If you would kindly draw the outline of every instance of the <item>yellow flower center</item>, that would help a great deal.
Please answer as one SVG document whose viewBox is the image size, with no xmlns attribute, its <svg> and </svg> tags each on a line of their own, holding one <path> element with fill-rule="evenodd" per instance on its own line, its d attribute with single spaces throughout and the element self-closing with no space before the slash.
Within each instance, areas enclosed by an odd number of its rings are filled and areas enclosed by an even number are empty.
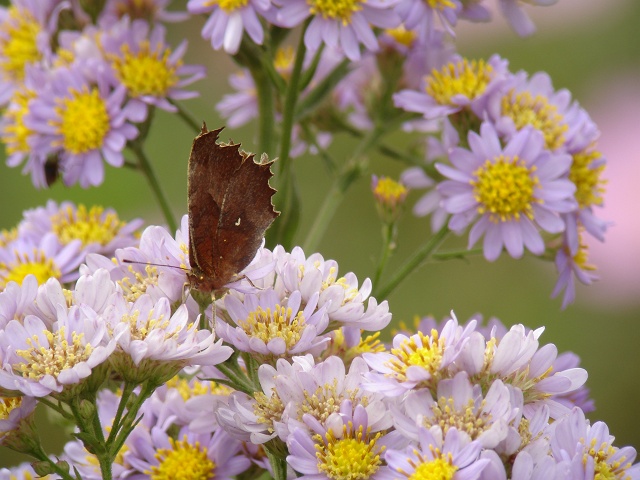
<svg viewBox="0 0 640 480">
<path fill-rule="evenodd" d="M 291 308 L 286 308 L 277 304 L 272 311 L 269 307 L 265 310 L 261 307 L 250 313 L 246 319 L 238 321 L 238 324 L 249 337 L 257 338 L 266 343 L 275 338 L 283 338 L 288 349 L 294 347 L 299 341 L 305 326 L 305 319 L 301 311 L 294 316 Z"/>
<path fill-rule="evenodd" d="M 381 177 L 378 181 L 373 191 L 374 195 L 380 204 L 391 208 L 395 208 L 399 204 L 403 202 L 407 195 L 408 191 L 406 187 L 400 183 L 388 177 Z"/>
<path fill-rule="evenodd" d="M 450 428 L 454 427 L 459 431 L 464 431 L 474 440 L 478 438 L 491 424 L 491 414 L 481 411 L 482 406 L 476 410 L 474 400 L 469 400 L 468 404 L 463 408 L 458 411 L 455 407 L 454 398 L 440 397 L 437 402 L 431 406 L 432 413 L 432 417 L 423 417 L 423 424 L 427 429 L 437 424 L 440 428 L 445 436 Z"/>
<path fill-rule="evenodd" d="M 446 8 L 455 8 L 455 4 L 450 0 L 424 0 L 425 2 L 430 8 L 439 10 L 443 10 Z"/>
<path fill-rule="evenodd" d="M 321 435 L 315 435 L 316 445 L 316 456 L 318 460 L 318 470 L 334 480 L 365 480 L 372 477 L 379 469 L 382 463 L 380 455 L 385 449 L 376 444 L 382 433 L 378 433 L 372 437 L 370 433 L 370 427 L 365 432 L 362 425 L 356 431 L 349 421 L 349 428 L 344 424 L 342 438 L 336 438 L 330 429 L 326 435 L 326 440 L 323 441 Z"/>
<path fill-rule="evenodd" d="M 149 334 L 155 330 L 164 330 L 164 338 L 167 339 L 177 336 L 181 329 L 178 325 L 174 331 L 165 330 L 169 327 L 170 321 L 169 319 L 164 320 L 164 315 L 160 315 L 159 317 L 155 317 L 155 313 L 154 309 L 151 309 L 148 314 L 147 319 L 143 321 L 139 321 L 140 312 L 137 310 L 130 315 L 123 315 L 120 322 L 128 323 L 132 338 L 138 340 L 145 340 Z"/>
<path fill-rule="evenodd" d="M 362 4 L 367 2 L 365 0 L 307 0 L 307 4 L 309 5 L 311 15 L 320 15 L 326 19 L 335 19 L 340 21 L 345 26 L 349 24 L 351 19 L 351 15 L 356 12 L 362 10 Z"/>
<path fill-rule="evenodd" d="M 246 6 L 249 0 L 211 0 L 204 3 L 204 6 L 217 6 L 227 13 L 229 13 L 242 8 Z"/>
<path fill-rule="evenodd" d="M 52 258 L 48 258 L 42 251 L 35 249 L 32 257 L 26 254 L 17 254 L 14 262 L 7 264 L 0 262 L 0 291 L 11 281 L 21 284 L 25 277 L 30 274 L 35 276 L 39 284 L 43 284 L 50 278 L 59 278 L 63 275 Z"/>
<path fill-rule="evenodd" d="M 146 292 L 148 287 L 158 285 L 158 272 L 156 266 L 146 265 L 145 268 L 145 275 L 134 269 L 133 266 L 129 265 L 128 270 L 134 278 L 134 282 L 128 277 L 124 277 L 123 279 L 116 282 L 122 288 L 126 301 L 133 302 Z M 115 258 L 113 263 L 116 263 Z"/>
<path fill-rule="evenodd" d="M 557 107 L 549 103 L 547 97 L 540 95 L 534 97 L 527 91 L 516 94 L 513 90 L 502 98 L 502 114 L 512 119 L 518 131 L 527 125 L 531 125 L 543 133 L 546 147 L 552 150 L 559 148 L 564 142 L 564 133 L 568 130 L 568 126 L 564 122 L 563 116 L 557 112 Z"/>
<path fill-rule="evenodd" d="M 274 422 L 280 421 L 285 407 L 274 388 L 269 396 L 262 392 L 254 392 L 254 396 L 256 403 L 254 406 L 254 413 L 257 418 L 257 422 L 266 426 L 267 432 L 272 433 L 275 431 L 273 427 Z"/>
<path fill-rule="evenodd" d="M 291 69 L 293 65 L 295 57 L 294 53 L 294 49 L 290 46 L 282 47 L 277 49 L 274 59 L 274 67 L 285 79 L 289 78 Z"/>
<path fill-rule="evenodd" d="M 97 243 L 104 246 L 108 244 L 117 234 L 120 229 L 127 224 L 119 220 L 117 214 L 113 213 L 108 213 L 104 216 L 104 208 L 97 206 L 93 206 L 89 211 L 84 205 L 80 204 L 75 212 L 71 206 L 53 216 L 51 220 L 53 230 L 63 244 L 67 244 L 72 241 L 79 239 L 85 245 Z"/>
<path fill-rule="evenodd" d="M 215 478 L 216 463 L 208 458 L 208 449 L 202 446 L 197 442 L 193 445 L 189 444 L 185 436 L 182 442 L 169 438 L 172 449 L 159 449 L 154 456 L 159 461 L 159 465 L 152 467 L 150 471 L 143 472 L 149 475 L 151 480 L 209 480 Z"/>
<path fill-rule="evenodd" d="M 402 382 L 407 380 L 406 373 L 407 369 L 412 366 L 418 366 L 424 368 L 433 375 L 437 373 L 442 361 L 444 346 L 444 339 L 439 337 L 438 333 L 435 329 L 431 331 L 431 337 L 425 335 L 421 332 L 417 333 L 420 342 L 416 341 L 415 335 L 408 338 L 403 341 L 398 348 L 393 348 L 390 353 L 396 357 L 388 362 L 387 366 L 394 370 L 394 376 L 398 381 Z"/>
<path fill-rule="evenodd" d="M 483 60 L 469 62 L 466 58 L 455 63 L 450 63 L 446 65 L 439 71 L 435 69 L 432 72 L 427 78 L 426 92 L 436 100 L 436 102 L 442 105 L 452 105 L 452 98 L 456 95 L 462 95 L 472 100 L 484 93 L 491 79 L 493 68 Z"/>
<path fill-rule="evenodd" d="M 593 205 L 602 205 L 603 201 L 604 187 L 606 181 L 600 177 L 605 168 L 604 164 L 594 168 L 592 167 L 592 163 L 603 156 L 597 151 L 583 151 L 573 155 L 573 162 L 570 169 L 569 178 L 576 186 L 576 190 L 575 197 L 579 204 L 580 208 L 587 208 Z"/>
<path fill-rule="evenodd" d="M 229 395 L 233 390 L 228 386 L 211 381 L 206 382 L 202 382 L 195 379 L 191 381 L 181 377 L 175 376 L 166 383 L 167 387 L 176 389 L 182 398 L 186 401 L 194 397 L 207 394 L 222 395 Z"/>
<path fill-rule="evenodd" d="M 385 30 L 385 33 L 394 39 L 398 43 L 407 47 L 411 47 L 415 41 L 417 37 L 417 33 L 412 30 L 408 30 L 402 25 L 396 28 Z"/>
<path fill-rule="evenodd" d="M 528 167 L 524 160 L 520 160 L 517 156 L 511 157 L 505 157 L 501 155 L 492 161 L 488 160 L 472 174 L 477 178 L 470 182 L 473 187 L 474 198 L 479 203 L 478 210 L 480 214 L 488 213 L 491 221 L 496 223 L 520 219 L 521 214 L 533 219 L 533 204 L 542 202 L 534 197 L 534 190 L 539 187 L 539 179 L 535 174 L 536 166 Z"/>
<path fill-rule="evenodd" d="M 132 53 L 129 46 L 125 44 L 121 49 L 122 57 L 112 56 L 112 64 L 120 81 L 127 87 L 130 96 L 137 97 L 148 95 L 158 97 L 165 97 L 178 80 L 176 70 L 179 65 L 169 65 L 169 59 L 171 52 L 170 48 L 162 49 L 160 44 L 155 50 L 151 50 L 149 42 L 145 40 L 137 53 Z"/>
<path fill-rule="evenodd" d="M 101 147 L 104 139 L 111 127 L 110 120 L 106 105 L 97 88 L 92 88 L 90 92 L 86 86 L 82 90 L 70 89 L 71 98 L 65 98 L 58 101 L 56 112 L 61 119 L 53 124 L 58 128 L 58 132 L 63 136 L 62 145 L 66 150 L 74 154 L 85 153 Z"/>
<path fill-rule="evenodd" d="M 11 412 L 15 409 L 20 408 L 22 401 L 22 397 L 0 397 L 0 420 L 7 420 Z M 0 429 L 0 438 L 4 432 Z"/>
<path fill-rule="evenodd" d="M 27 9 L 22 9 L 12 6 L 3 25 L 0 25 L 0 58 L 0 66 L 7 81 L 20 81 L 24 78 L 26 65 L 39 61 L 42 55 L 37 45 L 37 38 L 41 30 L 40 25 Z"/>
<path fill-rule="evenodd" d="M 587 462 L 589 456 L 593 457 L 594 461 L 594 469 L 595 471 L 594 480 L 611 480 L 622 479 L 626 480 L 632 478 L 626 474 L 626 470 L 631 467 L 631 463 L 623 456 L 614 461 L 609 460 L 617 452 L 612 446 L 605 442 L 599 445 L 596 444 L 596 439 L 592 439 L 589 446 L 583 457 L 583 464 Z"/>
<path fill-rule="evenodd" d="M 45 345 L 41 345 L 37 335 L 27 339 L 30 348 L 23 350 L 17 350 L 16 354 L 26 361 L 13 366 L 25 377 L 36 380 L 40 380 L 46 375 L 58 376 L 61 372 L 87 360 L 93 351 L 93 347 L 89 344 L 83 345 L 84 334 L 72 332 L 70 343 L 67 337 L 65 327 L 61 327 L 57 332 L 42 331 L 47 341 Z"/>
<path fill-rule="evenodd" d="M 26 88 L 15 91 L 12 100 L 12 107 L 5 112 L 6 125 L 0 134 L 0 138 L 6 146 L 6 150 L 9 155 L 18 152 L 28 152 L 30 149 L 28 144 L 28 140 L 33 131 L 24 125 L 24 117 L 29 111 L 28 105 L 29 101 L 35 97 L 35 92 Z"/>
<path fill-rule="evenodd" d="M 452 455 L 449 453 L 446 458 L 438 457 L 432 460 L 429 459 L 420 455 L 422 461 L 418 464 L 412 459 L 407 459 L 410 464 L 415 467 L 414 473 L 409 476 L 407 480 L 451 480 L 458 469 L 453 463 Z M 429 448 L 439 453 L 438 449 Z"/>
<path fill-rule="evenodd" d="M 342 305 L 343 305 L 352 300 L 358 295 L 358 289 L 350 286 L 348 282 L 344 276 L 336 280 L 337 267 L 331 267 L 328 274 L 327 278 L 323 282 L 321 288 L 321 292 L 334 285 L 338 285 L 342 287 L 345 291 L 343 300 Z M 301 266 L 301 271 L 305 268 Z M 320 266 L 318 262 L 317 267 Z"/>
</svg>

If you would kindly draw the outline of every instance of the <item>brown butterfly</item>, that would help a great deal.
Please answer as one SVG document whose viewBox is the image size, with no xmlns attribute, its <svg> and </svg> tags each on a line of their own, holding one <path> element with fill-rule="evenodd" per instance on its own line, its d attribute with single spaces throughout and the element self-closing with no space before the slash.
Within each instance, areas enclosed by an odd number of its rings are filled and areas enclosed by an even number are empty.
<svg viewBox="0 0 640 480">
<path fill-rule="evenodd" d="M 271 162 L 255 163 L 253 154 L 240 151 L 240 144 L 218 144 L 217 139 L 222 128 L 210 132 L 203 123 L 202 131 L 194 140 L 189 160 L 188 180 L 189 256 L 191 268 L 188 277 L 191 287 L 202 292 L 216 294 L 223 290 L 224 285 L 238 278 L 238 273 L 250 263 L 261 244 L 266 230 L 280 213 L 274 210 L 271 197 L 277 191 L 269 186 L 269 179 L 273 175 L 270 169 Z"/>
</svg>

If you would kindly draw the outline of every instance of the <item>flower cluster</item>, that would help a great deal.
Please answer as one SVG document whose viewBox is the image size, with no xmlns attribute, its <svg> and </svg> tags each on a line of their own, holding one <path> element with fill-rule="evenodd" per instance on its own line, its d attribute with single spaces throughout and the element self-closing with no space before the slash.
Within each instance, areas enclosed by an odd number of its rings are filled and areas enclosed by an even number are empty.
<svg viewBox="0 0 640 480">
<path fill-rule="evenodd" d="M 117 168 L 124 165 L 123 149 L 146 130 L 151 106 L 170 111 L 177 111 L 172 102 L 198 95 L 184 88 L 205 75 L 203 67 L 183 64 L 186 42 L 173 49 L 165 42 L 165 29 L 160 21 L 175 20 L 174 16 L 164 10 L 165 2 L 132 2 L 120 0 L 111 0 L 95 19 L 65 1 L 51 0 L 40 2 L 26 0 L 13 2 L 10 8 L 0 8 L 0 106 L 4 107 L 0 130 L 0 138 L 6 146 L 9 166 L 15 167 L 24 163 L 23 172 L 31 175 L 34 185 L 40 188 L 48 186 L 60 176 L 66 185 L 80 184 L 83 188 L 100 185 L 104 179 L 104 162 Z M 66 26 L 69 15 L 73 18 L 70 27 Z M 148 3 L 146 12 L 143 3 Z"/>
<path fill-rule="evenodd" d="M 529 76 L 524 72 L 510 73 L 505 60 L 494 55 L 488 62 L 471 60 L 452 55 L 444 64 L 423 77 L 421 86 L 396 93 L 393 98 L 398 107 L 443 124 L 441 140 L 430 140 L 427 162 L 438 171 L 429 175 L 422 168 L 414 167 L 403 173 L 403 180 L 410 187 L 431 189 L 414 207 L 414 213 L 421 216 L 432 214 L 432 227 L 439 228 L 446 223 L 451 231 L 460 234 L 469 229 L 469 250 L 482 238 L 484 257 L 490 261 L 497 260 L 504 248 L 512 258 L 521 258 L 526 250 L 537 256 L 554 255 L 559 277 L 553 296 L 564 290 L 563 308 L 575 297 L 574 277 L 589 285 L 595 278 L 587 261 L 586 247 L 581 237 L 586 233 L 603 242 L 608 223 L 596 217 L 594 209 L 602 205 L 605 180 L 601 177 L 606 161 L 596 147 L 599 131 L 587 113 L 566 90 L 555 91 L 547 74 L 539 73 Z M 440 174 L 445 180 L 436 180 Z"/>
</svg>

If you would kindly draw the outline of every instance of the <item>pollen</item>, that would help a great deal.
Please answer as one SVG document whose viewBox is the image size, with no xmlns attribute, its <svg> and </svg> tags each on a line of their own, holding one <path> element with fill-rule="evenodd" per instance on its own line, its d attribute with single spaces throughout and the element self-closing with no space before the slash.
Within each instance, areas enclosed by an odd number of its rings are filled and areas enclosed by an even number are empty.
<svg viewBox="0 0 640 480">
<path fill-rule="evenodd" d="M 448 432 L 450 428 L 455 428 L 459 431 L 463 431 L 467 433 L 473 441 L 476 439 L 491 425 L 491 414 L 482 411 L 482 405 L 477 410 L 473 400 L 469 400 L 468 404 L 460 409 L 456 409 L 454 399 L 445 397 L 440 397 L 437 402 L 431 406 L 432 413 L 432 417 L 423 416 L 423 426 L 430 428 L 436 425 L 440 427 L 444 435 Z"/>
<path fill-rule="evenodd" d="M 50 375 L 55 378 L 64 370 L 72 368 L 77 364 L 85 362 L 92 355 L 93 347 L 89 344 L 83 344 L 84 333 L 71 332 L 69 339 L 65 327 L 61 327 L 56 333 L 46 330 L 42 332 L 46 343 L 42 345 L 39 337 L 35 335 L 27 339 L 30 348 L 16 351 L 17 355 L 23 358 L 24 362 L 14 366 L 24 377 L 40 381 L 45 375 Z"/>
<path fill-rule="evenodd" d="M 337 270 L 336 267 L 331 267 L 328 274 L 326 279 L 322 283 L 320 291 L 322 292 L 332 286 L 337 285 L 344 289 L 344 297 L 342 302 L 342 306 L 343 305 L 352 300 L 358 295 L 358 290 L 350 286 L 348 281 L 345 277 L 341 277 L 338 279 L 336 279 L 336 274 Z"/>
<path fill-rule="evenodd" d="M 0 27 L 0 66 L 5 80 L 18 82 L 24 79 L 26 65 L 37 62 L 41 59 L 42 54 L 37 44 L 37 38 L 41 31 L 40 25 L 27 9 L 21 9 L 11 6 L 4 22 Z"/>
<path fill-rule="evenodd" d="M 24 117 L 29 111 L 29 101 L 35 97 L 35 92 L 29 89 L 23 88 L 15 92 L 12 99 L 12 105 L 5 113 L 6 125 L 0 134 L 0 138 L 6 146 L 6 150 L 9 155 L 19 152 L 27 153 L 30 149 L 28 142 L 29 137 L 32 135 L 33 131 L 24 125 Z"/>
<path fill-rule="evenodd" d="M 158 274 L 157 267 L 149 265 L 145 266 L 145 274 L 143 274 L 133 268 L 133 266 L 129 265 L 128 270 L 131 277 L 125 277 L 121 280 L 117 281 L 118 285 L 122 288 L 125 299 L 130 302 L 134 302 L 138 298 L 145 293 L 149 287 L 156 286 L 158 285 Z"/>
<path fill-rule="evenodd" d="M 354 404 L 358 403 L 366 407 L 370 403 L 366 396 L 358 397 L 359 390 L 338 391 L 338 379 L 334 379 L 332 383 L 318 386 L 314 392 L 303 391 L 304 400 L 301 404 L 298 414 L 298 420 L 301 421 L 304 414 L 310 414 L 323 424 L 330 415 L 339 411 L 342 401 L 346 399 L 351 400 Z"/>
<path fill-rule="evenodd" d="M 157 317 L 155 315 L 154 309 L 151 309 L 148 314 L 146 320 L 139 320 L 140 312 L 136 310 L 130 315 L 123 315 L 120 322 L 128 323 L 132 339 L 137 340 L 145 340 L 149 334 L 154 331 L 161 330 L 165 331 L 165 339 L 176 337 L 180 329 L 178 326 L 175 331 L 169 331 L 165 330 L 169 327 L 170 321 L 164 318 L 163 314 Z"/>
<path fill-rule="evenodd" d="M 129 45 L 123 45 L 121 49 L 121 57 L 112 56 L 112 64 L 119 79 L 127 88 L 130 96 L 135 97 L 147 96 L 166 97 L 169 91 L 179 81 L 175 69 L 180 65 L 170 65 L 171 50 L 158 45 L 153 51 L 148 41 L 144 41 L 136 53 L 131 52 Z"/>
<path fill-rule="evenodd" d="M 51 220 L 53 230 L 63 244 L 67 244 L 72 241 L 77 239 L 81 240 L 84 246 L 96 243 L 105 246 L 116 236 L 120 229 L 127 224 L 119 220 L 117 214 L 113 213 L 109 213 L 105 214 L 103 208 L 99 206 L 94 206 L 88 209 L 83 205 L 79 204 L 76 211 L 70 206 L 53 216 Z"/>
<path fill-rule="evenodd" d="M 188 442 L 186 434 L 182 441 L 176 440 L 169 438 L 172 449 L 158 449 L 155 456 L 159 464 L 144 472 L 152 480 L 172 480 L 176 479 L 207 480 L 215 478 L 216 463 L 208 458 L 208 449 L 201 446 L 199 441 L 192 445 Z"/>
<path fill-rule="evenodd" d="M 452 105 L 452 98 L 458 95 L 462 95 L 472 100 L 483 94 L 492 78 L 492 67 L 483 60 L 478 61 L 474 60 L 470 61 L 464 59 L 457 62 L 447 64 L 439 71 L 434 69 L 431 74 L 426 80 L 427 81 L 426 92 L 436 100 L 436 102 L 442 105 Z"/>
<path fill-rule="evenodd" d="M 233 391 L 231 388 L 224 385 L 213 382 L 202 382 L 195 379 L 191 382 L 184 378 L 176 376 L 166 382 L 167 387 L 176 389 L 185 402 L 186 401 L 193 397 L 210 394 L 227 396 Z"/>
<path fill-rule="evenodd" d="M 307 0 L 307 4 L 309 5 L 311 15 L 320 15 L 323 19 L 338 20 L 345 26 L 349 25 L 351 22 L 351 16 L 356 12 L 362 10 L 362 5 L 366 1 L 358 0 Z"/>
<path fill-rule="evenodd" d="M 51 123 L 57 128 L 58 133 L 62 135 L 62 145 L 64 149 L 74 154 L 81 154 L 102 147 L 104 139 L 111 129 L 110 119 L 105 100 L 101 97 L 97 88 L 89 89 L 85 86 L 82 90 L 69 89 L 71 97 L 58 100 L 56 110 L 59 120 Z"/>
<path fill-rule="evenodd" d="M 583 456 L 583 464 L 586 464 L 589 456 L 593 458 L 594 462 L 594 480 L 601 480 L 626 479 L 632 478 L 625 473 L 631 466 L 631 462 L 629 462 L 625 456 L 620 456 L 614 460 L 613 459 L 617 452 L 615 448 L 604 441 L 598 446 L 597 441 L 594 437 L 589 445 L 585 445 L 585 452 Z"/>
<path fill-rule="evenodd" d="M 247 318 L 238 322 L 238 324 L 245 332 L 250 337 L 257 338 L 266 343 L 275 338 L 282 338 L 285 342 L 287 349 L 294 347 L 299 341 L 306 325 L 303 313 L 299 312 L 294 316 L 291 308 L 276 305 L 273 310 L 270 308 L 265 309 L 258 307 L 255 311 L 251 312 Z"/>
<path fill-rule="evenodd" d="M 385 33 L 391 37 L 397 42 L 402 45 L 406 47 L 411 47 L 414 43 L 417 37 L 417 33 L 412 30 L 408 30 L 402 25 L 396 28 L 385 30 Z"/>
<path fill-rule="evenodd" d="M 569 174 L 569 179 L 575 184 L 576 188 L 575 198 L 581 208 L 587 208 L 595 205 L 599 206 L 603 204 L 603 195 L 605 191 L 604 185 L 607 183 L 601 176 L 605 168 L 604 164 L 594 166 L 594 162 L 602 157 L 600 152 L 594 150 L 589 152 L 582 151 L 573 155 L 573 160 Z"/>
<path fill-rule="evenodd" d="M 540 185 L 535 166 L 528 167 L 525 161 L 516 156 L 508 158 L 502 155 L 492 160 L 488 160 L 472 174 L 477 179 L 470 182 L 473 187 L 474 198 L 478 203 L 478 214 L 488 214 L 491 221 L 496 223 L 511 221 L 519 221 L 522 215 L 533 219 L 533 204 L 542 202 L 535 197 L 535 191 Z"/>
<path fill-rule="evenodd" d="M 431 8 L 435 10 L 439 10 L 441 11 L 445 9 L 446 8 L 454 8 L 456 7 L 455 3 L 451 0 L 424 0 L 427 5 Z"/>
<path fill-rule="evenodd" d="M 411 458 L 407 458 L 407 462 L 415 468 L 414 473 L 409 476 L 407 480 L 429 480 L 433 479 L 444 480 L 452 480 L 458 468 L 453 463 L 453 458 L 451 452 L 443 457 L 439 450 L 430 446 L 432 452 L 436 458 L 432 460 L 418 453 L 420 460 L 420 464 Z"/>
<path fill-rule="evenodd" d="M 284 406 L 275 389 L 272 389 L 271 395 L 269 396 L 262 392 L 254 392 L 254 396 L 256 403 L 254 406 L 254 413 L 257 418 L 257 422 L 266 426 L 267 431 L 270 433 L 274 433 L 274 422 L 280 421 L 282 414 L 284 411 Z"/>
<path fill-rule="evenodd" d="M 0 421 L 9 419 L 9 416 L 12 411 L 20 407 L 22 403 L 22 397 L 0 397 Z M 4 432 L 3 433 L 0 429 L 0 438 Z"/>
<path fill-rule="evenodd" d="M 361 424 L 356 430 L 350 421 L 348 427 L 344 424 L 341 438 L 336 438 L 330 429 L 327 433 L 325 440 L 319 435 L 314 436 L 315 441 L 321 441 L 315 445 L 318 462 L 318 470 L 332 480 L 365 480 L 373 477 L 383 463 L 380 457 L 385 448 L 376 444 L 382 435 L 381 431 L 372 436 L 370 431 L 370 427 L 365 430 Z"/>
<path fill-rule="evenodd" d="M 249 0 L 212 0 L 204 2 L 203 6 L 217 6 L 222 9 L 226 13 L 230 13 L 243 8 L 248 4 Z"/>
<path fill-rule="evenodd" d="M 39 284 L 43 284 L 50 278 L 60 278 L 62 274 L 53 259 L 47 257 L 40 249 L 34 249 L 32 256 L 25 253 L 20 253 L 16 252 L 16 260 L 7 264 L 0 261 L 0 290 L 4 288 L 8 282 L 13 281 L 21 285 L 25 277 L 30 274 L 35 276 Z"/>
<path fill-rule="evenodd" d="M 433 375 L 437 373 L 442 362 L 444 347 L 444 339 L 440 338 L 437 330 L 431 330 L 431 338 L 419 331 L 417 335 L 420 341 L 416 342 L 416 334 L 404 340 L 398 348 L 393 348 L 390 353 L 397 358 L 389 361 L 387 366 L 393 370 L 395 378 L 399 381 L 407 381 L 406 372 L 409 367 L 414 366 L 422 367 Z"/>
<path fill-rule="evenodd" d="M 388 177 L 382 177 L 377 181 L 373 191 L 374 196 L 381 205 L 391 208 L 395 208 L 404 201 L 408 193 L 408 191 L 406 187 L 400 183 Z"/>
<path fill-rule="evenodd" d="M 526 91 L 518 93 L 512 90 L 502 98 L 502 114 L 512 119 L 516 128 L 519 130 L 527 125 L 531 125 L 543 133 L 546 147 L 551 150 L 561 147 L 564 142 L 564 134 L 568 130 L 568 126 L 564 121 L 563 117 L 557 110 L 556 106 L 549 103 L 547 97 L 540 95 L 533 97 L 530 92 Z"/>
</svg>

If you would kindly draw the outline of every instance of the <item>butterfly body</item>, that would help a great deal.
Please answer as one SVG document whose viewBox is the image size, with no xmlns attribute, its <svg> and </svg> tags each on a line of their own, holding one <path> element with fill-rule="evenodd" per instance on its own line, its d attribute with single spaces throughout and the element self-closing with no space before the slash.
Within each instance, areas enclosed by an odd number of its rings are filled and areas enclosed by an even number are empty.
<svg viewBox="0 0 640 480">
<path fill-rule="evenodd" d="M 188 182 L 189 256 L 191 271 L 187 273 L 190 285 L 194 289 L 215 294 L 223 290 L 225 285 L 237 279 L 239 274 L 252 260 L 261 244 L 266 230 L 279 214 L 274 209 L 271 198 L 276 191 L 268 185 L 272 173 L 269 168 L 272 162 L 256 163 L 253 155 L 240 151 L 240 144 L 218 144 L 217 140 L 221 129 L 210 131 L 203 125 L 202 132 L 194 140 L 189 160 Z"/>
</svg>

